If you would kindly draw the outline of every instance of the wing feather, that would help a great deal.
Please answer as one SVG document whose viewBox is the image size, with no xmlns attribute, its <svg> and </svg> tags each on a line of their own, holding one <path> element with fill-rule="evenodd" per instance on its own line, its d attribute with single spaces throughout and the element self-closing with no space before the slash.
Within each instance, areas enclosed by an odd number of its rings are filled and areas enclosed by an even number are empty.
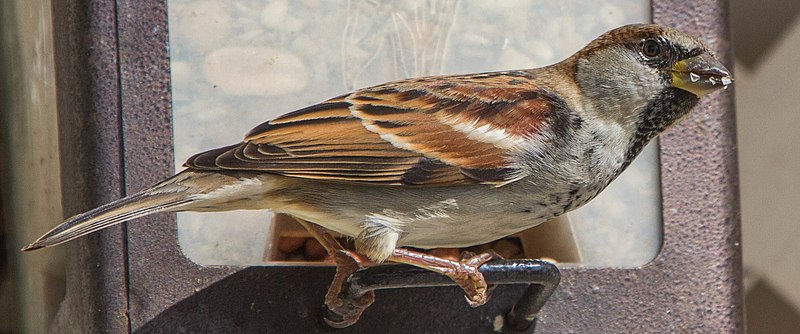
<svg viewBox="0 0 800 334">
<path fill-rule="evenodd" d="M 528 72 L 514 71 L 443 77 L 431 77 L 399 81 L 364 89 L 286 114 L 256 127 L 248 133 L 242 143 L 201 153 L 189 158 L 185 166 L 198 169 L 263 171 L 292 177 L 342 182 L 393 185 L 448 185 L 478 183 L 502 185 L 523 176 L 508 154 L 525 142 L 540 135 L 542 129 L 556 124 L 557 113 L 566 111 L 561 101 L 534 84 L 534 78 Z"/>
</svg>

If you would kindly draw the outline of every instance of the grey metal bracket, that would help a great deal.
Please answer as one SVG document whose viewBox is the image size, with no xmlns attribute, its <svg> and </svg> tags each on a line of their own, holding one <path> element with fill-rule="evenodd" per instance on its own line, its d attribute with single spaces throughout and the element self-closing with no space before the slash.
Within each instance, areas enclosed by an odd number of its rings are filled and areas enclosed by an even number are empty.
<svg viewBox="0 0 800 334">
<path fill-rule="evenodd" d="M 513 331 L 522 332 L 532 332 L 535 328 L 536 318 L 538 313 L 556 289 L 560 280 L 560 272 L 554 264 L 546 261 L 521 259 L 519 260 L 493 260 L 478 268 L 490 285 L 517 284 L 528 284 L 528 288 L 507 314 L 505 318 L 507 328 Z M 370 291 L 388 289 L 446 286 L 455 286 L 454 282 L 444 275 L 408 265 L 390 264 L 367 267 L 356 271 L 349 279 L 342 292 L 342 297 L 346 302 L 357 299 Z M 325 316 L 328 321 L 336 323 L 340 321 L 343 317 L 328 309 Z"/>
</svg>

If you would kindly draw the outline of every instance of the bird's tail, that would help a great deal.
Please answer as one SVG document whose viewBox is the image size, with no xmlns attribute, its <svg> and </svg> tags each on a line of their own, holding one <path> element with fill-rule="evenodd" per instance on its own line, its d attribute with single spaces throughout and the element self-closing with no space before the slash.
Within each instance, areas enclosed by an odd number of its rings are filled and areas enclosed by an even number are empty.
<svg viewBox="0 0 800 334">
<path fill-rule="evenodd" d="M 89 211 L 71 217 L 42 236 L 21 250 L 26 251 L 57 245 L 122 222 L 160 212 L 177 211 L 186 210 L 205 200 L 205 195 L 221 186 L 222 179 L 227 176 L 212 173 L 189 171 L 184 171 L 146 190 L 104 205 Z"/>
</svg>

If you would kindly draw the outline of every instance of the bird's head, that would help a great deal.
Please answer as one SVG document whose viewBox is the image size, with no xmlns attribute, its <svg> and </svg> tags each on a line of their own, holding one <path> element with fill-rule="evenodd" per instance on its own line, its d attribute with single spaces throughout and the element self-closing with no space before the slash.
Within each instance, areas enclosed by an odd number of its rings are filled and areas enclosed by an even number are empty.
<svg viewBox="0 0 800 334">
<path fill-rule="evenodd" d="M 624 26 L 610 31 L 600 36 L 570 58 L 566 63 L 573 67 L 576 82 L 584 98 L 584 106 L 593 116 L 616 122 L 624 128 L 635 133 L 630 153 L 635 156 L 644 144 L 687 114 L 702 96 L 729 85 L 733 80 L 731 74 L 700 40 L 677 30 L 657 25 L 640 24 Z"/>
</svg>

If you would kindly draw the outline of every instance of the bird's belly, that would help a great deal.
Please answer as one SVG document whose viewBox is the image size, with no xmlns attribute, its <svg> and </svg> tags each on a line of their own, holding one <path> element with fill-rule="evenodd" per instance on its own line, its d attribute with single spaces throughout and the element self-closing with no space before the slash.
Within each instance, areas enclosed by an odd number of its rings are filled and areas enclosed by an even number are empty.
<svg viewBox="0 0 800 334">
<path fill-rule="evenodd" d="M 523 180 L 501 187 L 474 186 L 454 188 L 393 188 L 389 191 L 372 187 L 321 187 L 315 197 L 307 199 L 306 203 L 312 203 L 306 209 L 288 213 L 313 222 L 332 230 L 356 238 L 369 237 L 360 234 L 365 230 L 397 233 L 397 246 L 408 246 L 424 248 L 451 247 L 466 247 L 490 242 L 537 225 L 571 210 L 593 197 L 592 191 L 586 192 L 586 185 L 578 185 L 579 191 L 562 185 L 545 187 Z"/>
<path fill-rule="evenodd" d="M 403 233 L 398 241 L 398 246 L 409 246 L 423 248 L 456 247 L 467 247 L 487 243 L 535 226 L 547 220 L 545 219 L 535 219 L 529 215 L 514 213 L 498 213 L 489 217 L 463 217 L 466 219 L 438 219 L 418 222 L 405 226 Z"/>
<path fill-rule="evenodd" d="M 489 205 L 485 203 L 464 201 L 463 205 L 468 205 L 473 209 L 465 210 L 453 210 L 444 217 L 435 217 L 406 221 L 402 228 L 402 233 L 398 242 L 400 246 L 410 246 L 424 248 L 449 247 L 468 247 L 493 241 L 535 226 L 580 207 L 592 199 L 604 188 L 607 183 L 585 185 L 577 189 L 567 188 L 545 192 L 515 193 L 511 196 L 498 196 L 502 198 L 506 198 L 507 202 Z"/>
</svg>

